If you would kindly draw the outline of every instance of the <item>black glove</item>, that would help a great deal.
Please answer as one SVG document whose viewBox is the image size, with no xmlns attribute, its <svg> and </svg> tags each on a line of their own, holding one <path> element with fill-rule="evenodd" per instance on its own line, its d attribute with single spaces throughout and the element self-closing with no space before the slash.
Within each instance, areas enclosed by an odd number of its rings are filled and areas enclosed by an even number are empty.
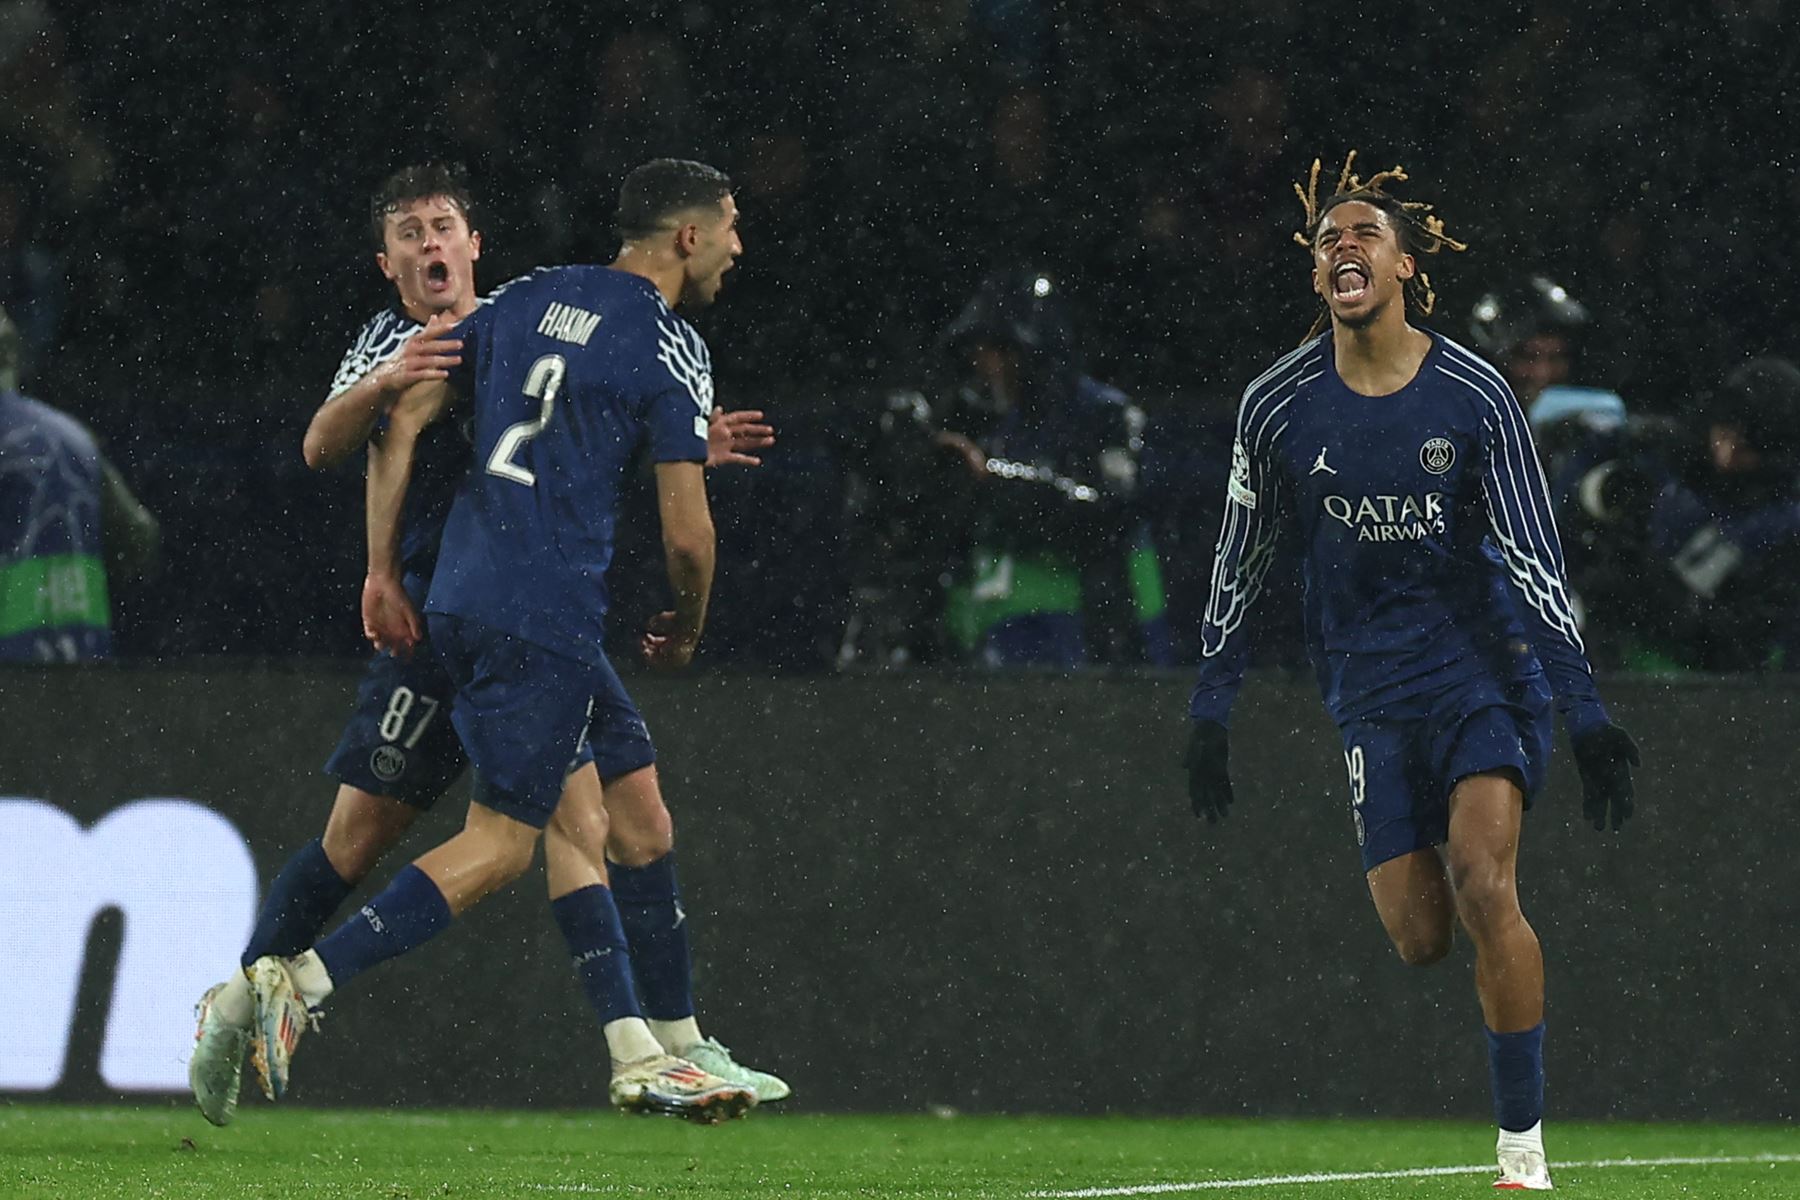
<svg viewBox="0 0 1800 1200">
<path fill-rule="evenodd" d="M 1631 771 L 1640 761 L 1638 747 L 1628 733 L 1617 724 L 1607 724 L 1572 740 L 1572 747 L 1583 786 L 1583 813 L 1596 830 L 1606 830 L 1610 810 L 1611 830 L 1618 831 L 1626 818 L 1634 813 L 1634 792 Z"/>
<path fill-rule="evenodd" d="M 1188 773 L 1188 790 L 1195 817 L 1204 817 L 1209 824 L 1216 823 L 1225 816 L 1234 798 L 1228 770 L 1228 732 L 1223 725 L 1208 720 L 1193 723 L 1184 760 Z"/>
</svg>

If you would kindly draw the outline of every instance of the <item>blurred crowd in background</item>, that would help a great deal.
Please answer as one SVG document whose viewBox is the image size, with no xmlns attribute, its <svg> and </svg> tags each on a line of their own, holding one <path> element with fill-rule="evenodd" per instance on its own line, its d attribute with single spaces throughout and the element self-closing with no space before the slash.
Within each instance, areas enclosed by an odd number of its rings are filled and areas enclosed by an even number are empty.
<svg viewBox="0 0 1800 1200">
<path fill-rule="evenodd" d="M 126 656 L 356 654 L 362 553 L 360 471 L 308 472 L 299 439 L 346 345 L 387 295 L 367 236 L 367 194 L 397 166 L 436 159 L 464 164 L 477 197 L 484 290 L 535 264 L 610 259 L 613 199 L 626 170 L 651 156 L 699 157 L 735 178 L 746 253 L 700 327 L 711 343 L 722 404 L 764 409 L 781 438 L 762 467 L 714 473 L 721 563 L 707 657 L 782 671 L 932 662 L 1172 664 L 1192 660 L 1217 532 L 1237 394 L 1267 363 L 1301 339 L 1314 312 L 1292 185 L 1319 155 L 1331 171 L 1353 147 L 1367 169 L 1401 164 L 1470 251 L 1429 263 L 1440 305 L 1425 323 L 1490 355 L 1532 409 L 1596 665 L 1657 670 L 1800 669 L 1800 371 L 1799 147 L 1800 26 L 1777 0 L 1672 4 L 1386 4 L 1367 15 L 1284 0 L 895 0 L 885 5 L 703 0 L 578 5 L 127 4 L 0 0 L 0 304 L 11 316 L 17 389 L 76 417 L 161 529 L 161 569 L 111 587 L 112 651 Z M 661 605 L 650 508 L 615 568 L 620 629 Z M 1296 662 L 1298 597 L 1271 586 L 1262 620 L 1266 657 Z"/>
</svg>

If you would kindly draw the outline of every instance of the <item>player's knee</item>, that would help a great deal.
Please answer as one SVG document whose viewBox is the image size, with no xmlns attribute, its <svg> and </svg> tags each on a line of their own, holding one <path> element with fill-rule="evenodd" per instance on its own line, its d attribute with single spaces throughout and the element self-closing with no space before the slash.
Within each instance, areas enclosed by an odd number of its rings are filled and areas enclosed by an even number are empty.
<svg viewBox="0 0 1800 1200">
<path fill-rule="evenodd" d="M 1442 929 L 1409 929 L 1395 934 L 1392 939 L 1395 949 L 1404 964 L 1415 967 L 1428 967 L 1441 961 L 1449 954 L 1453 941 L 1453 931 L 1449 926 Z"/>
<path fill-rule="evenodd" d="M 559 807 L 546 834 L 559 839 L 585 854 L 597 855 L 609 844 L 610 822 L 603 808 L 597 805 L 591 807 L 583 806 L 573 808 L 566 803 Z"/>
<path fill-rule="evenodd" d="M 1512 874 L 1503 864 L 1486 859 L 1469 862 L 1452 862 L 1450 874 L 1458 911 L 1473 933 L 1487 926 L 1515 918 L 1518 914 L 1518 902 Z"/>
</svg>

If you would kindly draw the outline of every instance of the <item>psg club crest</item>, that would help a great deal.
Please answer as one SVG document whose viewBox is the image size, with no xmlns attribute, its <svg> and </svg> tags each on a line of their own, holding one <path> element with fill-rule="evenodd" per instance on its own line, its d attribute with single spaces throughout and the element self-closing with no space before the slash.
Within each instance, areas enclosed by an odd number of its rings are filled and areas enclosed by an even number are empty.
<svg viewBox="0 0 1800 1200">
<path fill-rule="evenodd" d="M 406 756 L 404 750 L 392 745 L 383 745 L 375 749 L 371 755 L 370 768 L 376 777 L 384 782 L 393 782 L 401 777 L 406 765 Z"/>
<path fill-rule="evenodd" d="M 1455 448 L 1448 439 L 1441 437 L 1433 437 L 1424 443 L 1420 452 L 1420 463 L 1424 470 L 1435 475 L 1443 475 L 1451 468 L 1455 460 Z"/>
</svg>

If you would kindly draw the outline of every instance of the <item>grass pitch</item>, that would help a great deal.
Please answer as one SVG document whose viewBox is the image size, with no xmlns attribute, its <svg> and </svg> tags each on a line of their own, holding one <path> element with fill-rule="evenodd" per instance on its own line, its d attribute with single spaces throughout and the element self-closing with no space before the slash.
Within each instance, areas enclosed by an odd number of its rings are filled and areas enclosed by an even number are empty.
<svg viewBox="0 0 1800 1200">
<path fill-rule="evenodd" d="M 1057 1194 L 1328 1198 L 1489 1196 L 1493 1130 L 1483 1125 L 1444 1122 L 888 1116 L 836 1117 L 766 1112 L 717 1128 L 609 1114 L 309 1110 L 248 1105 L 230 1129 L 215 1130 L 190 1109 L 166 1105 L 101 1108 L 0 1104 L 0 1197 L 87 1200 L 110 1198 L 354 1197 L 378 1200 L 580 1196 L 769 1197 L 1031 1197 Z M 1580 1197 L 1800 1197 L 1800 1132 L 1791 1126 L 1571 1124 L 1552 1125 L 1549 1144 L 1559 1192 Z"/>
</svg>

